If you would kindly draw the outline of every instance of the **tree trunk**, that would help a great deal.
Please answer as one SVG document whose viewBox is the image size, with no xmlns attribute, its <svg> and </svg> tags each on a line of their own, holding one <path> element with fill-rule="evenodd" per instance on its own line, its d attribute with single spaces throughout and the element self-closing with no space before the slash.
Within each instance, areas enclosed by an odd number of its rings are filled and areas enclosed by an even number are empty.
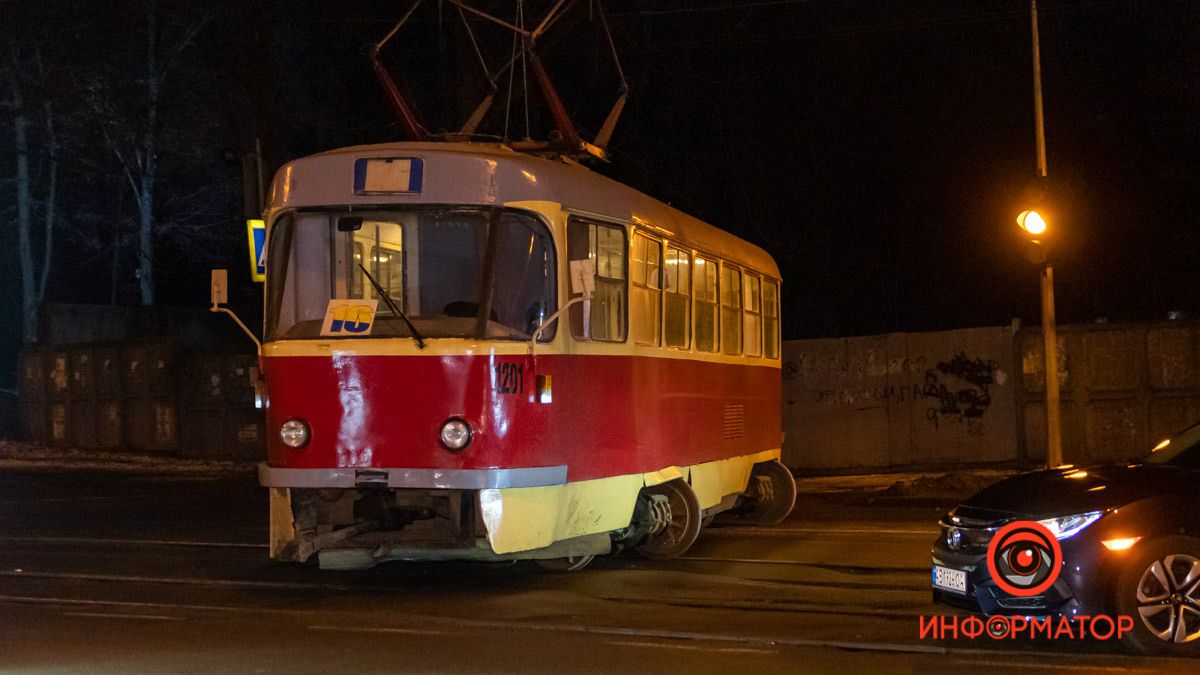
<svg viewBox="0 0 1200 675">
<path fill-rule="evenodd" d="M 142 305 L 154 305 L 155 295 L 155 287 L 153 274 L 154 266 L 154 245 L 153 231 L 154 227 L 153 210 L 153 179 L 151 173 L 145 173 L 142 179 L 142 191 L 138 198 L 139 218 L 139 279 Z"/>
<path fill-rule="evenodd" d="M 141 186 L 138 194 L 139 224 L 138 246 L 139 250 L 139 277 L 142 305 L 153 305 L 155 300 L 154 265 L 154 192 L 156 173 L 156 156 L 157 108 L 160 89 L 160 75 L 156 49 L 157 27 L 156 4 L 152 2 L 147 4 L 147 91 L 148 117 L 140 151 L 141 159 Z"/>
<path fill-rule="evenodd" d="M 38 329 L 38 301 L 30 233 L 32 214 L 29 162 L 28 119 L 17 78 L 20 71 L 14 59 L 14 69 L 12 81 L 14 145 L 16 160 L 16 183 L 18 244 L 22 283 L 22 305 L 23 337 L 25 342 L 36 342 Z"/>
<path fill-rule="evenodd" d="M 54 227 L 56 218 L 58 163 L 58 149 L 51 103 L 47 98 L 43 105 L 46 127 L 46 147 L 49 154 L 50 168 L 44 203 L 44 222 L 45 226 L 41 272 L 37 290 L 36 304 L 39 308 L 44 301 L 51 264 L 54 240 Z"/>
</svg>

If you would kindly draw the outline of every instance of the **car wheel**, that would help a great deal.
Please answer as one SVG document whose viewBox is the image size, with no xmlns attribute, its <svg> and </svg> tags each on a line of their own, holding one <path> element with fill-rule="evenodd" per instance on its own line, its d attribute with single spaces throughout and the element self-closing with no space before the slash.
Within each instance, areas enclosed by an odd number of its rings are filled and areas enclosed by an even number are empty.
<svg viewBox="0 0 1200 675">
<path fill-rule="evenodd" d="M 1133 629 L 1124 635 L 1126 643 L 1140 653 L 1182 656 L 1200 656 L 1200 540 L 1188 537 L 1167 537 L 1146 542 L 1130 551 L 1133 555 L 1118 575 L 1115 593 L 1115 607 L 1118 613 L 1133 617 Z"/>
</svg>

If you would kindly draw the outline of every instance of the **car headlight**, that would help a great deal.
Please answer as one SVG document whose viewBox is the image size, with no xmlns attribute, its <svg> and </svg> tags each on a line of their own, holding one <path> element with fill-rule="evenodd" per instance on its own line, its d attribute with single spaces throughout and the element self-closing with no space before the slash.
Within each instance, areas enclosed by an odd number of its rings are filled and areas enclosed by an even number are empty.
<svg viewBox="0 0 1200 675">
<path fill-rule="evenodd" d="M 309 440 L 310 436 L 310 431 L 307 423 L 300 419 L 296 418 L 287 421 L 282 424 L 279 431 L 279 438 L 284 445 L 297 450 L 303 448 Z"/>
<path fill-rule="evenodd" d="M 1046 528 L 1059 540 L 1071 538 L 1095 522 L 1103 515 L 1102 510 L 1037 521 Z"/>
<path fill-rule="evenodd" d="M 467 422 L 458 418 L 451 418 L 445 422 L 441 429 L 439 434 L 441 442 L 450 450 L 460 450 L 466 447 L 470 443 L 472 436 L 471 428 Z"/>
</svg>

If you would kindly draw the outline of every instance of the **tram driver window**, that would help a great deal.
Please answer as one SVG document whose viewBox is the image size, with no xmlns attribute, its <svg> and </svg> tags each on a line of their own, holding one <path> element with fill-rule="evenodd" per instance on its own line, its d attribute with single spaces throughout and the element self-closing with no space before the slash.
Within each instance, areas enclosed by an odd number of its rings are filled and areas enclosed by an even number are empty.
<svg viewBox="0 0 1200 675">
<path fill-rule="evenodd" d="M 572 219 L 568 228 L 568 260 L 592 259 L 595 270 L 595 289 L 590 299 L 572 306 L 570 312 L 572 335 L 578 339 L 589 340 L 623 342 L 626 336 L 626 241 L 623 227 L 588 222 Z"/>
<path fill-rule="evenodd" d="M 463 206 L 433 206 L 359 211 L 365 215 L 344 216 L 350 227 L 342 227 L 342 216 L 332 211 L 282 216 L 272 229 L 267 317 L 269 339 L 318 339 L 330 300 L 353 298 L 380 299 L 369 336 L 338 336 L 346 338 L 408 338 L 418 334 L 426 338 L 469 338 L 495 340 L 526 340 L 555 312 L 557 280 L 553 241 L 545 225 L 530 213 Z M 549 326 L 540 339 L 553 339 L 554 327 Z"/>
<path fill-rule="evenodd" d="M 742 354 L 742 289 L 741 274 L 739 270 L 723 265 L 721 283 L 722 313 L 721 319 L 722 331 L 722 347 L 725 354 L 733 355 Z"/>
</svg>

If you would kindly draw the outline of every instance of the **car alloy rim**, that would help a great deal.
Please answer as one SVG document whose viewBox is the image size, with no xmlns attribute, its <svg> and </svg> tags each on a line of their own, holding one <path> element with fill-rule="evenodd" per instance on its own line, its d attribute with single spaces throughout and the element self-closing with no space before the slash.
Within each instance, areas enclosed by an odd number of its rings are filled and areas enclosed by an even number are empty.
<svg viewBox="0 0 1200 675">
<path fill-rule="evenodd" d="M 1200 560 L 1189 555 L 1173 554 L 1153 562 L 1144 572 L 1137 588 L 1138 611 L 1146 628 L 1159 639 L 1179 643 L 1186 643 L 1200 638 Z"/>
</svg>

